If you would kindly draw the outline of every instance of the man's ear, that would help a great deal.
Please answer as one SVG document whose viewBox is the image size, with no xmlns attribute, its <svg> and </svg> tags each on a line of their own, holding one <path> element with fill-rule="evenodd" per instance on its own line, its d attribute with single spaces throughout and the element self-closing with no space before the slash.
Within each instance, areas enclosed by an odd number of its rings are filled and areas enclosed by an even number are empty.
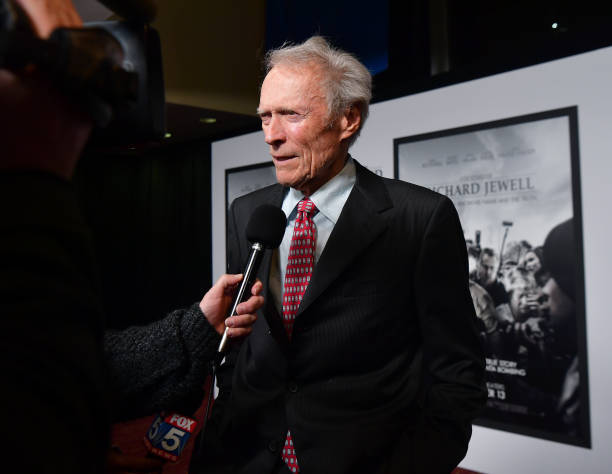
<svg viewBox="0 0 612 474">
<path fill-rule="evenodd" d="M 346 139 L 352 136 L 359 130 L 361 122 L 361 108 L 358 104 L 354 104 L 346 108 L 341 118 L 342 132 L 341 139 Z"/>
</svg>

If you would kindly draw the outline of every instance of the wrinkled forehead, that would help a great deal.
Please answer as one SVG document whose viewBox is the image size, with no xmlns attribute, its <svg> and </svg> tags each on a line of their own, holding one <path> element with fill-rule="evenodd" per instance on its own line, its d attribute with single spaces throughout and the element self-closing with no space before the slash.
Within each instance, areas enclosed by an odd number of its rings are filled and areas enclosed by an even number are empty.
<svg viewBox="0 0 612 474">
<path fill-rule="evenodd" d="M 266 76 L 262 84 L 260 91 L 260 108 L 276 106 L 280 104 L 284 107 L 291 107 L 296 102 L 327 101 L 324 89 L 324 76 L 321 67 L 314 63 L 308 63 L 306 64 L 280 64 L 273 67 Z"/>
<path fill-rule="evenodd" d="M 325 75 L 325 69 L 322 64 L 315 61 L 310 61 L 290 62 L 288 61 L 279 63 L 270 69 L 266 75 L 266 78 L 272 74 L 287 77 L 297 77 L 307 82 L 321 83 Z"/>
</svg>

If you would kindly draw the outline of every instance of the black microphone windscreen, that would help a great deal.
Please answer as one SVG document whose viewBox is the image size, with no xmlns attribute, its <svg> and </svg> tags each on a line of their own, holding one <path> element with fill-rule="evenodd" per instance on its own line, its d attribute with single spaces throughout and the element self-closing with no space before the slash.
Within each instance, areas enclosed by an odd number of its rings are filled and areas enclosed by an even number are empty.
<svg viewBox="0 0 612 474">
<path fill-rule="evenodd" d="M 251 216 L 246 228 L 246 237 L 252 243 L 257 242 L 262 244 L 267 248 L 277 248 L 282 240 L 286 225 L 286 217 L 283 211 L 278 207 L 272 205 L 264 204 L 255 209 Z"/>
</svg>

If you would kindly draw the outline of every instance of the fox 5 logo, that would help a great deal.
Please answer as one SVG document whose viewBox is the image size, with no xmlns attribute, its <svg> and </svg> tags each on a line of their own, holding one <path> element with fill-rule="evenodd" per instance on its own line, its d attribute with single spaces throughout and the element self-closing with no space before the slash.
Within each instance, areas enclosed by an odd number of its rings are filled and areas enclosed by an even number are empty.
<svg viewBox="0 0 612 474">
<path fill-rule="evenodd" d="M 188 440 L 196 425 L 195 421 L 181 415 L 173 414 L 164 418 L 160 415 L 154 420 L 147 434 L 147 439 L 153 447 L 166 453 L 172 458 L 179 456 Z"/>
</svg>

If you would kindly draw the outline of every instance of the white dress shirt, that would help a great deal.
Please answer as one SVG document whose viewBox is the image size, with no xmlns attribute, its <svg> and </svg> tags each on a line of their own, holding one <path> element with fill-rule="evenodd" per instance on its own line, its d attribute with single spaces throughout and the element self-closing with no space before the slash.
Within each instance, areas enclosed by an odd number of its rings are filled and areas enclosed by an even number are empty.
<svg viewBox="0 0 612 474">
<path fill-rule="evenodd" d="M 318 211 L 313 218 L 316 230 L 315 266 L 318 261 L 356 181 L 355 165 L 353 159 L 349 156 L 345 165 L 340 172 L 310 196 Z M 291 188 L 283 200 L 282 209 L 287 217 L 287 224 L 283 239 L 278 249 L 274 253 L 272 260 L 269 285 L 277 310 L 282 314 L 281 304 L 287 261 L 292 238 L 294 225 L 297 215 L 297 203 L 304 198 L 303 192 Z"/>
</svg>

